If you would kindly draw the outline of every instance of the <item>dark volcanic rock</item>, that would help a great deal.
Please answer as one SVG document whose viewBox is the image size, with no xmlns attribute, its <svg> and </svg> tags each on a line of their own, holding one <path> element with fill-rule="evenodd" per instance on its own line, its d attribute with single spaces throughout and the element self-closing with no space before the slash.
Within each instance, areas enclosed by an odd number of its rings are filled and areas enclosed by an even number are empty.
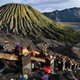
<svg viewBox="0 0 80 80">
<path fill-rule="evenodd" d="M 45 38 L 40 41 L 36 40 L 38 41 L 34 40 L 31 40 L 26 37 L 21 36 L 14 34 L 8 33 L 10 34 L 6 34 L 2 31 L 0 31 L 0 43 L 5 42 L 3 41 L 8 41 L 11 43 L 7 45 L 4 46 L 6 46 L 5 50 L 8 49 L 9 49 L 10 52 L 12 48 L 13 49 L 15 46 L 15 45 L 19 43 L 20 44 L 23 46 L 28 47 L 30 45 L 32 45 L 35 50 L 40 51 L 42 48 L 43 50 L 43 44 L 46 43 L 47 43 L 49 51 L 51 51 L 66 55 L 67 56 L 69 56 L 73 58 L 78 58 L 77 54 L 75 52 L 75 55 L 73 50 L 72 52 L 72 47 L 74 46 L 69 43 L 66 44 L 61 42 L 56 41 L 51 39 L 47 39 Z"/>
</svg>

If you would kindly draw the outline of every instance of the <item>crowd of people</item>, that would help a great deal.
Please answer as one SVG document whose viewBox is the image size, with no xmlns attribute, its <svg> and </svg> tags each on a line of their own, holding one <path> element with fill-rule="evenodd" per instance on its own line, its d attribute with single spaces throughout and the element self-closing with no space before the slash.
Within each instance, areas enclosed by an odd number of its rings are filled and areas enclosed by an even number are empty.
<svg viewBox="0 0 80 80">
<path fill-rule="evenodd" d="M 46 76 L 51 73 L 54 74 L 56 74 L 60 71 L 71 71 L 75 69 L 79 69 L 80 67 L 80 60 L 72 59 L 67 56 L 60 54 L 54 52 L 49 54 L 49 52 L 48 47 L 46 43 L 44 43 L 43 46 L 42 50 L 39 52 L 33 49 L 32 45 L 29 45 L 26 49 L 27 52 L 31 53 L 31 57 L 33 58 L 37 58 L 33 60 L 31 60 L 32 65 L 31 69 L 32 67 L 32 71 L 37 72 L 40 74 L 42 74 L 43 71 L 46 75 L 44 76 Z M 19 44 L 17 44 L 14 49 L 14 51 L 13 51 L 15 55 L 23 55 L 22 52 L 23 54 L 22 50 L 23 52 L 23 47 Z M 4 52 L 4 44 L 1 43 L 0 46 L 0 52 Z M 17 66 L 21 65 L 19 64 L 21 63 L 18 64 L 17 62 Z M 20 59 L 21 61 L 21 58 Z"/>
<path fill-rule="evenodd" d="M 72 71 L 72 70 L 80 68 L 80 60 L 72 59 L 67 56 L 61 54 L 55 53 L 54 52 L 50 54 L 48 54 L 49 50 L 46 48 L 48 48 L 46 43 L 45 42 L 44 47 L 39 54 L 34 55 L 31 56 L 34 57 L 44 59 L 45 59 L 45 64 L 44 62 L 34 61 L 34 67 L 36 62 L 37 64 L 37 68 L 41 68 L 40 67 L 44 69 L 45 66 L 47 69 L 45 69 L 51 71 L 46 73 L 50 73 L 51 72 L 56 73 L 60 71 L 64 71 L 67 70 L 68 71 Z M 50 67 L 53 66 L 52 68 Z M 33 52 L 31 53 L 33 54 Z M 52 60 L 52 64 L 51 62 Z"/>
<path fill-rule="evenodd" d="M 52 68 L 54 68 L 53 71 L 61 71 L 68 70 L 68 71 L 76 69 L 80 67 L 80 60 L 78 60 L 72 59 L 67 56 L 60 54 L 54 52 L 50 54 L 48 54 L 49 52 L 48 47 L 46 43 L 44 43 L 43 46 L 42 50 L 39 52 L 37 52 L 37 51 L 33 49 L 32 45 L 30 45 L 26 48 L 27 52 L 30 52 L 31 53 L 31 57 L 34 57 L 40 59 L 44 59 L 45 61 L 46 62 L 41 62 L 37 60 L 32 60 L 32 64 L 33 62 L 35 67 L 36 64 L 37 69 L 39 67 L 40 69 L 40 65 L 42 67 L 46 66 L 50 66 L 51 65 L 51 61 L 53 61 L 53 63 L 54 67 Z M 14 52 L 15 55 L 21 55 L 19 54 L 24 52 L 22 52 L 23 48 L 20 44 L 16 44 L 16 45 L 13 52 Z M 0 45 L 0 52 L 3 52 L 4 50 L 4 45 L 2 42 Z"/>
</svg>

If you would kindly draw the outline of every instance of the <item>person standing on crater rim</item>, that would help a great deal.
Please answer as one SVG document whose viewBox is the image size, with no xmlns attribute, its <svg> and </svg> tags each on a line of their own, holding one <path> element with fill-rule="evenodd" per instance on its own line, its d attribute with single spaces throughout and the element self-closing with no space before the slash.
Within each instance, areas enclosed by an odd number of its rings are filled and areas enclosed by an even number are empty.
<svg viewBox="0 0 80 80">
<path fill-rule="evenodd" d="M 18 56 L 18 61 L 15 62 L 17 66 L 17 72 L 22 72 L 20 73 L 24 72 L 22 70 L 22 53 L 21 55 L 22 49 L 22 45 L 19 43 L 17 43 L 14 50 L 14 54 Z"/>
<path fill-rule="evenodd" d="M 9 29 L 7 25 L 7 22 L 5 22 L 5 25 L 4 25 L 6 29 L 6 33 L 10 32 L 9 31 Z"/>
<path fill-rule="evenodd" d="M 42 50 L 43 52 L 47 57 L 48 53 L 48 47 L 47 43 L 44 43 L 43 45 L 43 49 Z"/>
<path fill-rule="evenodd" d="M 0 30 L 2 30 L 7 33 L 9 33 L 9 29 L 8 25 L 6 21 L 3 21 L 2 23 L 2 27 L 1 25 Z"/>
</svg>

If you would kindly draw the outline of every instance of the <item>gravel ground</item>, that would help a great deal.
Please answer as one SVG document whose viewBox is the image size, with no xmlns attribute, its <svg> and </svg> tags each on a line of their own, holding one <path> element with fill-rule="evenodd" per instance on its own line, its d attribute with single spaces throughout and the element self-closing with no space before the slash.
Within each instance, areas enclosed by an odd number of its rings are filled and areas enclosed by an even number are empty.
<svg viewBox="0 0 80 80">
<path fill-rule="evenodd" d="M 71 72 L 61 72 L 57 74 L 52 74 L 50 75 L 48 80 L 75 80 L 71 74 Z M 15 80 L 19 80 L 19 76 L 22 74 L 18 73 L 9 73 L 7 74 L 1 74 L 0 76 L 0 80 L 9 80 L 14 79 Z M 36 73 L 32 73 L 30 74 L 29 75 L 29 79 L 27 80 L 33 80 L 34 77 L 36 80 L 42 80 L 40 76 L 41 75 L 39 75 Z M 77 70 L 72 72 L 73 74 L 76 78 L 76 80 L 80 80 L 80 70 Z"/>
</svg>

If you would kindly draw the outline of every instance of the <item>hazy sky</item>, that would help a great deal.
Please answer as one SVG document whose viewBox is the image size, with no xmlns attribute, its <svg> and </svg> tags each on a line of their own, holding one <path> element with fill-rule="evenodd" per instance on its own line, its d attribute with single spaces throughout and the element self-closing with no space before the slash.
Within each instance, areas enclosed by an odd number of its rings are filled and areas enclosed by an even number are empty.
<svg viewBox="0 0 80 80">
<path fill-rule="evenodd" d="M 41 12 L 50 12 L 56 10 L 61 10 L 66 8 L 79 7 L 80 7 L 80 0 L 0 0 L 0 6 L 8 3 L 20 3 L 27 4 L 32 6 Z"/>
</svg>

